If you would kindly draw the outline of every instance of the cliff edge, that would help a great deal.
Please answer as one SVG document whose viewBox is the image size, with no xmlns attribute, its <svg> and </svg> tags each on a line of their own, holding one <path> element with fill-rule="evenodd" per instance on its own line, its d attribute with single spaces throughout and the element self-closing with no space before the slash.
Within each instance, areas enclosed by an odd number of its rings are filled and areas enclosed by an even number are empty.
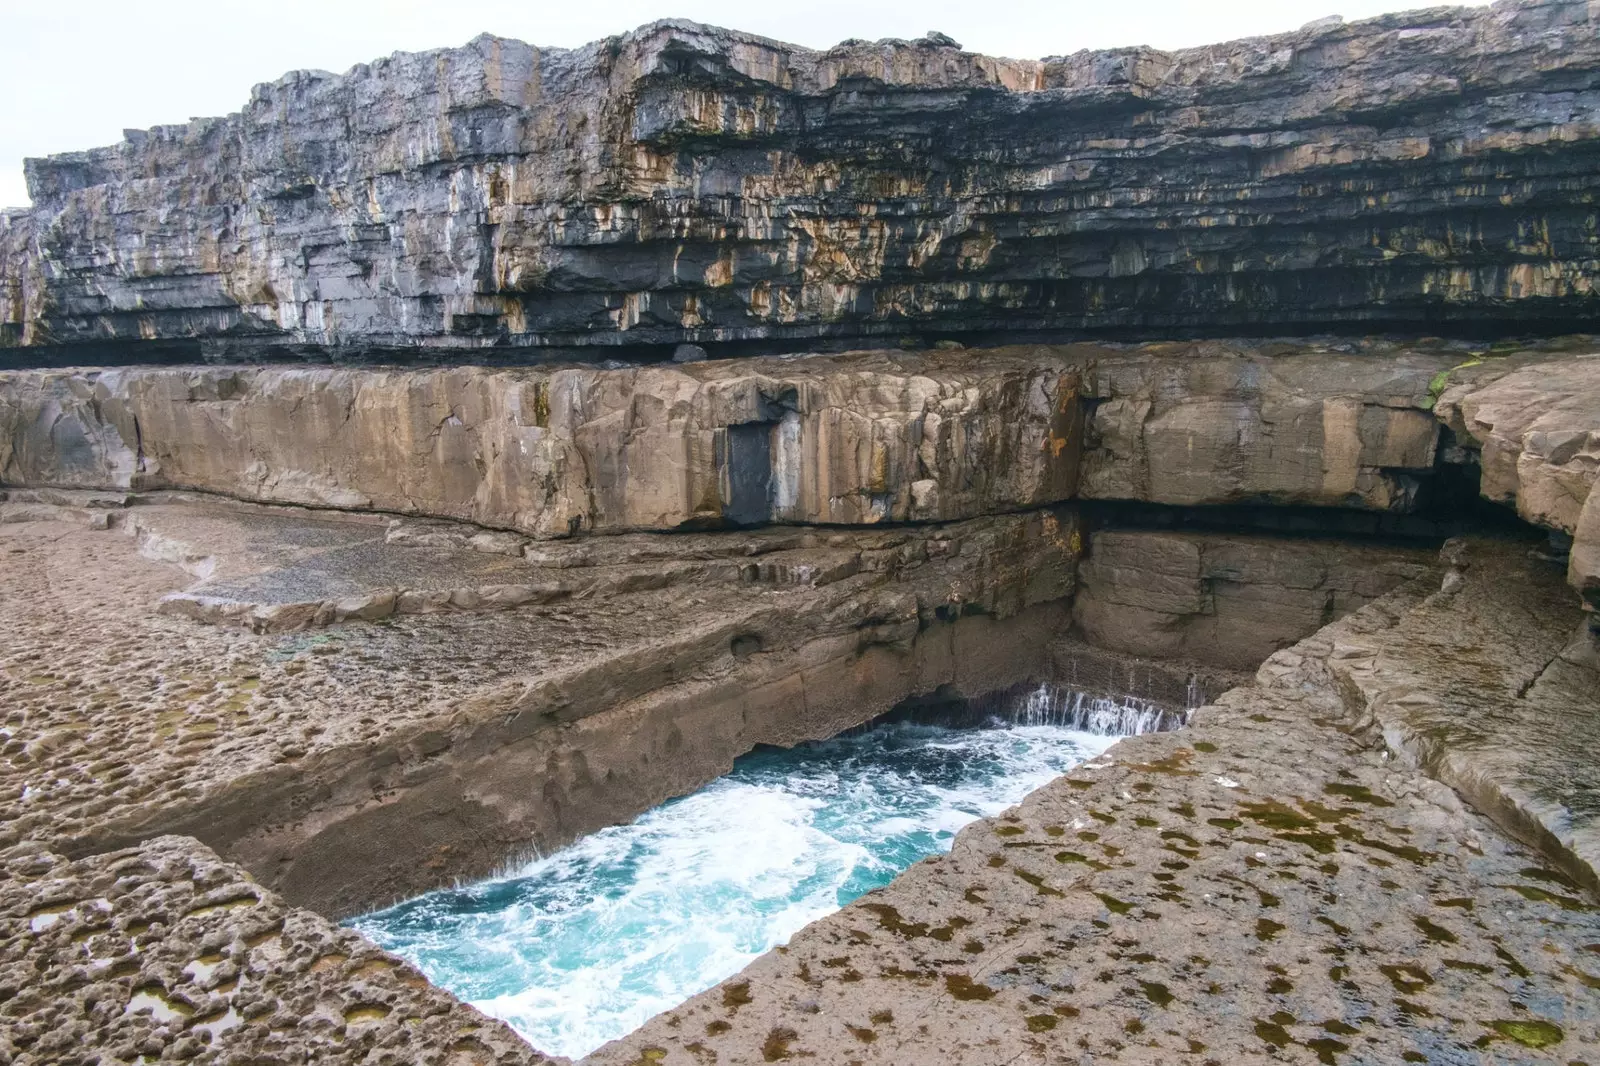
<svg viewBox="0 0 1600 1066">
<path fill-rule="evenodd" d="M 937 340 L 1082 334 L 1286 333 L 1319 328 L 1562 332 L 1594 320 L 1600 174 L 1600 8 L 1583 0 L 1505 0 L 1485 9 L 1437 8 L 1174 52 L 1129 48 L 1026 61 L 977 56 L 937 33 L 916 41 L 848 41 L 823 52 L 688 22 L 664 21 L 571 51 L 482 36 L 459 48 L 393 56 L 343 73 L 298 72 L 257 88 L 239 114 L 134 132 L 116 146 L 28 161 L 33 208 L 0 217 L 0 344 L 10 365 L 204 357 L 276 358 L 327 345 L 348 356 L 459 358 L 537 359 L 536 349 L 642 352 L 637 346 L 856 343 L 867 337 Z"/>
</svg>

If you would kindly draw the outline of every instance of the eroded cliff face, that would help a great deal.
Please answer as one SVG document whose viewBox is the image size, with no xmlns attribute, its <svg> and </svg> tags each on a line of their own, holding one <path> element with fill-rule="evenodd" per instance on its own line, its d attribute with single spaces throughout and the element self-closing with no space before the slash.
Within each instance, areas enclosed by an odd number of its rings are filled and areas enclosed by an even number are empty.
<svg viewBox="0 0 1600 1066">
<path fill-rule="evenodd" d="M 1078 367 L 1058 352 L 1011 351 L 981 362 L 944 354 L 718 362 L 633 369 L 491 370 L 480 367 L 410 371 L 314 368 L 130 369 L 85 372 L 27 371 L 0 374 L 0 478 L 11 483 L 101 488 L 188 488 L 253 500 L 458 518 L 539 535 L 791 522 L 852 525 L 968 517 L 1061 502 L 1075 493 L 1082 433 Z"/>
<path fill-rule="evenodd" d="M 1579 321 L 1595 315 L 1596 194 L 1600 181 L 1600 12 L 1583 0 L 1504 0 L 1490 8 L 1428 10 L 1171 53 L 1133 48 L 1033 61 L 984 58 L 945 40 L 847 42 L 822 53 L 689 23 L 665 22 L 569 52 L 483 36 L 460 48 L 392 57 L 337 75 L 301 71 L 259 88 L 239 114 L 132 133 L 118 146 L 29 162 L 33 211 L 7 216 L 0 231 L 0 346 L 195 341 L 209 354 L 256 354 L 301 345 L 371 348 L 623 345 L 1069 330 L 1240 331 L 1364 323 L 1484 326 Z"/>
<path fill-rule="evenodd" d="M 589 532 L 676 531 L 784 524 L 838 526 L 955 521 L 1085 499 L 1186 508 L 1239 505 L 1325 509 L 1298 533 L 1360 532 L 1350 516 L 1430 514 L 1442 498 L 1481 477 L 1482 494 L 1571 543 L 1570 581 L 1594 603 L 1600 595 L 1600 499 L 1590 490 L 1600 472 L 1600 356 L 1591 337 L 1491 349 L 1434 342 L 1198 342 L 1109 346 L 1088 344 L 711 361 L 614 369 L 205 367 L 0 371 L 0 484 L 124 491 L 191 489 L 252 501 L 463 520 L 544 540 Z"/>
</svg>

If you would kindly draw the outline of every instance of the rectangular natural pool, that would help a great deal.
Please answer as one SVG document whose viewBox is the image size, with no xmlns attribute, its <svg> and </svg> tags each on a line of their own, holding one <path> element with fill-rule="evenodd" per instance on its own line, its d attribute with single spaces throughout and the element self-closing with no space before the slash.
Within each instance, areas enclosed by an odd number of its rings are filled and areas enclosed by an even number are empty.
<svg viewBox="0 0 1600 1066">
<path fill-rule="evenodd" d="M 1122 735 L 1176 725 L 1176 717 L 1140 700 L 1099 700 L 1045 686 L 976 725 L 956 726 L 890 720 L 788 750 L 761 749 L 738 760 L 733 771 L 699 790 L 494 879 L 422 896 L 354 921 L 355 927 L 382 946 L 412 961 L 435 983 L 507 1022 L 542 1051 L 577 1058 L 726 978 L 806 925 L 890 880 L 917 860 L 948 849 L 957 831 L 974 819 L 999 813 L 1054 777 L 1097 755 Z"/>
</svg>

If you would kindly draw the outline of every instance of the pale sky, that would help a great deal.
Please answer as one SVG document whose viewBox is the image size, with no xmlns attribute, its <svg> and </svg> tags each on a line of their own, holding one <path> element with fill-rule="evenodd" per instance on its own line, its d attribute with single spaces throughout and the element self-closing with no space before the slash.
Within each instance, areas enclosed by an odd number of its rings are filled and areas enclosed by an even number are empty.
<svg viewBox="0 0 1600 1066">
<path fill-rule="evenodd" d="M 999 0 L 796 0 L 762 3 L 739 0 L 279 0 L 266 4 L 215 0 L 0 0 L 0 205 L 25 205 L 22 158 L 114 144 L 125 130 L 239 111 L 254 85 L 303 67 L 337 71 L 392 53 L 459 45 L 485 31 L 546 46 L 572 47 L 665 17 L 689 18 L 823 49 L 845 38 L 918 37 L 930 29 L 947 33 L 975 52 L 1024 58 L 1135 44 L 1174 48 L 1289 30 L 1332 13 L 1355 19 L 1429 4 L 1424 0 Z"/>
</svg>

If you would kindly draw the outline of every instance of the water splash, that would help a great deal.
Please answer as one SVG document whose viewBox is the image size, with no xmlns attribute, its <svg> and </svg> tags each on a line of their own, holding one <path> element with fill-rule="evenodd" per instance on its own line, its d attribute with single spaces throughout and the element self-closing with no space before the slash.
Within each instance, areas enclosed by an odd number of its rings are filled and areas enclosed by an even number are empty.
<svg viewBox="0 0 1600 1066">
<path fill-rule="evenodd" d="M 1006 718 L 1016 724 L 1034 726 L 1054 726 L 1102 737 L 1136 735 L 1152 732 L 1174 730 L 1187 724 L 1189 711 L 1179 711 L 1148 701 L 1130 697 L 1115 698 L 1091 695 L 1076 689 L 1045 683 L 1027 694 Z"/>
<path fill-rule="evenodd" d="M 606 829 L 498 879 L 425 895 L 354 922 L 365 935 L 416 963 L 430 979 L 509 1023 L 541 1050 L 577 1058 L 734 973 L 808 924 L 891 879 L 915 861 L 947 849 L 961 826 L 1006 809 L 1031 791 L 1110 746 L 1115 723 L 1160 724 L 1143 706 L 1112 714 L 1113 701 L 1066 701 L 1053 694 L 1016 706 L 1017 720 L 964 729 L 905 722 L 881 725 L 786 751 L 764 749 L 738 760 L 733 772 L 689 796 L 664 804 L 628 825 Z"/>
</svg>

